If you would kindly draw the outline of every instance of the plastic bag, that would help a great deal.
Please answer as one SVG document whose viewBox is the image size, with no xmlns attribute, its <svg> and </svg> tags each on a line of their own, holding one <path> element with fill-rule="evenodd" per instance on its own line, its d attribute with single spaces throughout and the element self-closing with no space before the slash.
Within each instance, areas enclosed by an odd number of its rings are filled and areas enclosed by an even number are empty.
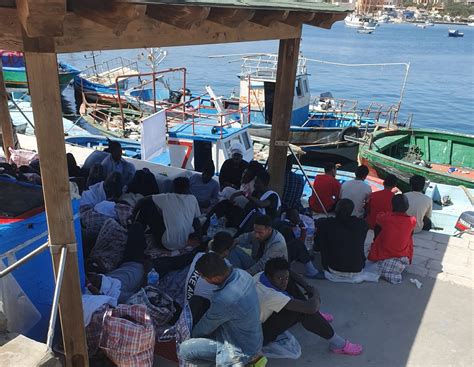
<svg viewBox="0 0 474 367">
<path fill-rule="evenodd" d="M 10 154 L 10 163 L 15 163 L 18 167 L 22 166 L 31 164 L 29 163 L 39 158 L 38 154 L 34 151 L 23 149 L 13 149 L 9 148 Z"/>
<path fill-rule="evenodd" d="M 298 359 L 301 355 L 301 347 L 298 341 L 289 331 L 285 331 L 284 333 L 280 334 L 274 342 L 268 344 L 262 348 L 262 353 L 268 358 L 279 358 Z"/>
<path fill-rule="evenodd" d="M 128 299 L 127 304 L 142 304 L 146 306 L 155 327 L 159 327 L 165 325 L 173 316 L 176 311 L 172 298 L 154 286 L 146 286 L 133 295 Z"/>
<path fill-rule="evenodd" d="M 0 279 L 0 311 L 4 314 L 7 319 L 7 327 L 8 331 L 21 334 L 25 334 L 39 322 L 41 318 L 41 314 L 40 313 L 33 304 L 15 279 L 11 274 L 11 273 Z M 0 258 L 0 270 L 6 269 L 2 260 Z"/>
</svg>

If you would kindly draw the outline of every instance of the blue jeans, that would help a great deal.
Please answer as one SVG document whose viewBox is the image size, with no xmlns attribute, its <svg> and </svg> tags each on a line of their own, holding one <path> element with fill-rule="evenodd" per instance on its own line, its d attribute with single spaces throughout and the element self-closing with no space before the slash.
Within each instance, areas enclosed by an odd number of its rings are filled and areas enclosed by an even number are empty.
<svg viewBox="0 0 474 367">
<path fill-rule="evenodd" d="M 235 268 L 244 269 L 244 270 L 249 268 L 255 264 L 255 262 L 243 249 L 238 247 L 234 247 L 231 251 L 227 259 Z"/>
<path fill-rule="evenodd" d="M 182 343 L 179 347 L 178 356 L 179 354 L 180 359 L 198 366 L 226 366 L 244 367 L 248 358 L 243 358 L 243 356 L 236 354 L 224 347 L 223 343 L 211 339 L 203 338 L 191 338 Z"/>
</svg>

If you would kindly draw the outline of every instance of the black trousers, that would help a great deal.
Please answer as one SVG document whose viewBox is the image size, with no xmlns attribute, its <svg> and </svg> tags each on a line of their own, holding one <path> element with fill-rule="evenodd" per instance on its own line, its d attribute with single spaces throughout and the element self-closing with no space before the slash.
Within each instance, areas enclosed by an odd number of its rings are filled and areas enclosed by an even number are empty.
<svg viewBox="0 0 474 367">
<path fill-rule="evenodd" d="M 334 335 L 334 331 L 332 327 L 319 312 L 312 314 L 305 314 L 284 309 L 277 313 L 273 313 L 262 325 L 263 335 L 263 344 L 265 345 L 275 340 L 281 334 L 296 324 L 301 323 L 305 329 L 326 339 L 331 339 Z M 298 286 L 290 277 L 288 285 L 287 292 L 294 298 L 302 300 L 307 300 Z"/>
<path fill-rule="evenodd" d="M 312 260 L 309 253 L 305 245 L 302 240 L 296 239 L 295 239 L 288 242 L 287 243 L 288 258 L 290 263 L 294 261 L 298 261 L 304 264 Z"/>
<path fill-rule="evenodd" d="M 210 302 L 209 300 L 205 298 L 200 296 L 194 295 L 189 299 L 188 303 L 192 314 L 193 320 L 193 327 L 197 324 L 209 308 L 210 306 Z"/>
</svg>

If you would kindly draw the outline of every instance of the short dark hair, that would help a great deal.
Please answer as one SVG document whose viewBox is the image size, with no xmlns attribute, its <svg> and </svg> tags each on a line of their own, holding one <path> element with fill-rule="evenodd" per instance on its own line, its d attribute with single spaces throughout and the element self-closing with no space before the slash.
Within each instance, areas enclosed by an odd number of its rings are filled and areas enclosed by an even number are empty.
<svg viewBox="0 0 474 367">
<path fill-rule="evenodd" d="M 392 174 L 388 174 L 385 178 L 383 184 L 384 186 L 393 188 L 394 187 L 398 184 L 397 183 L 398 180 L 396 176 Z"/>
<path fill-rule="evenodd" d="M 233 236 L 229 233 L 225 231 L 220 231 L 214 235 L 213 241 L 211 243 L 211 250 L 217 254 L 221 254 L 232 247 L 234 242 Z"/>
<path fill-rule="evenodd" d="M 108 147 L 109 151 L 118 150 L 120 150 L 121 152 L 122 148 L 120 142 L 112 140 L 109 140 L 108 145 Z"/>
<path fill-rule="evenodd" d="M 332 162 L 327 162 L 326 164 L 325 162 L 323 166 L 325 173 L 328 173 L 334 169 L 336 169 L 336 165 Z"/>
<path fill-rule="evenodd" d="M 281 271 L 289 270 L 290 269 L 290 265 L 288 261 L 285 258 L 281 257 L 276 257 L 268 260 L 265 265 L 264 272 L 266 276 L 273 276 L 276 272 Z"/>
<path fill-rule="evenodd" d="M 202 257 L 200 257 L 196 263 L 195 270 L 200 274 L 205 277 L 211 277 L 225 275 L 228 269 L 228 267 L 224 259 L 222 259 L 217 253 L 212 252 L 204 254 Z"/>
<path fill-rule="evenodd" d="M 426 181 L 424 177 L 419 175 L 415 175 L 411 177 L 409 181 L 411 186 L 412 190 L 415 191 L 421 192 L 424 189 Z"/>
<path fill-rule="evenodd" d="M 265 170 L 261 171 L 259 171 L 256 176 L 256 179 L 260 180 L 265 186 L 269 186 L 268 185 L 270 181 L 270 177 L 269 173 Z"/>
<path fill-rule="evenodd" d="M 393 212 L 404 213 L 408 210 L 409 206 L 409 204 L 408 200 L 405 195 L 401 194 L 397 194 L 399 195 L 394 195 L 392 199 L 392 208 Z"/>
<path fill-rule="evenodd" d="M 189 179 L 185 177 L 178 177 L 173 180 L 173 189 L 174 193 L 183 194 L 185 194 L 189 192 Z"/>
<path fill-rule="evenodd" d="M 272 220 L 270 216 L 266 215 L 262 215 L 257 217 L 254 222 L 255 225 L 261 225 L 267 227 L 271 227 L 272 225 Z"/>
<path fill-rule="evenodd" d="M 208 173 L 212 175 L 214 175 L 215 171 L 215 167 L 214 163 L 212 159 L 211 159 L 207 161 L 206 162 L 202 168 L 202 173 Z"/>
<path fill-rule="evenodd" d="M 353 201 L 347 198 L 346 198 L 339 200 L 336 205 L 335 212 L 337 218 L 347 218 L 351 216 L 354 209 L 354 205 Z"/>
<path fill-rule="evenodd" d="M 356 178 L 361 179 L 365 179 L 369 173 L 369 171 L 368 167 L 364 165 L 361 165 L 357 167 L 355 173 Z"/>
<path fill-rule="evenodd" d="M 110 173 L 104 181 L 103 186 L 103 188 L 106 194 L 107 199 L 111 199 L 120 197 L 122 193 L 123 187 L 123 183 L 122 176 L 119 172 L 115 171 Z"/>
</svg>

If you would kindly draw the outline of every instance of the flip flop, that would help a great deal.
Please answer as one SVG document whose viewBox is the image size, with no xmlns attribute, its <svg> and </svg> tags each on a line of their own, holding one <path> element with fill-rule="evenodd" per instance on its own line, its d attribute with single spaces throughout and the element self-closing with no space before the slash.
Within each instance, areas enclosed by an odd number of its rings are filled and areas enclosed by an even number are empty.
<svg viewBox="0 0 474 367">
<path fill-rule="evenodd" d="M 334 319 L 333 315 L 319 311 L 319 312 L 324 319 L 328 322 L 332 322 Z"/>
<path fill-rule="evenodd" d="M 361 354 L 363 349 L 361 345 L 357 344 L 350 343 L 347 339 L 346 342 L 343 348 L 338 349 L 334 348 L 330 348 L 332 352 L 338 354 L 343 354 L 355 356 Z"/>
</svg>

